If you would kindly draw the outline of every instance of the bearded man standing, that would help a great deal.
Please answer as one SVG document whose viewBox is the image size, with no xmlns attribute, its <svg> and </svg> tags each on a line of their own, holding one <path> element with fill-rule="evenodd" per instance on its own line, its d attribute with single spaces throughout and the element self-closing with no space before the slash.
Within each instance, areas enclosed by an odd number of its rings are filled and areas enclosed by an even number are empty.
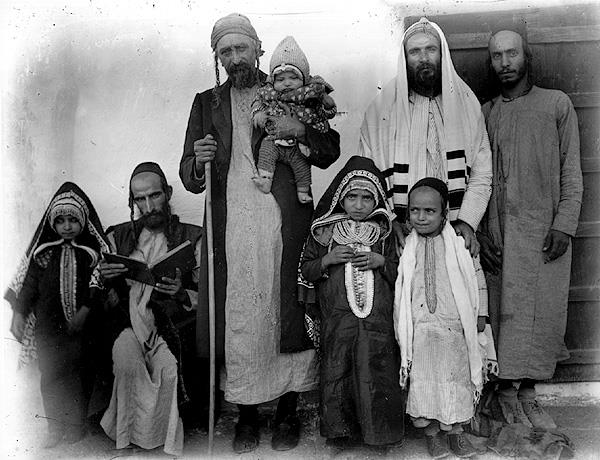
<svg viewBox="0 0 600 460">
<path fill-rule="evenodd" d="M 285 450 L 297 446 L 300 426 L 296 413 L 298 392 L 316 389 L 317 368 L 314 351 L 304 329 L 304 311 L 297 300 L 297 271 L 301 250 L 310 225 L 313 209 L 311 204 L 303 204 L 298 201 L 292 172 L 288 165 L 277 163 L 271 194 L 264 194 L 255 187 L 252 177 L 257 175 L 256 164 L 262 132 L 252 130 L 251 105 L 259 86 L 267 76 L 258 70 L 261 53 L 261 42 L 247 17 L 233 13 L 215 22 L 211 37 L 211 45 L 215 55 L 216 87 L 196 95 L 190 114 L 179 174 L 186 189 L 196 194 L 205 191 L 204 163 L 211 161 L 214 243 L 216 323 L 216 356 L 224 365 L 224 377 L 221 382 L 226 401 L 238 404 L 240 415 L 236 427 L 233 448 L 238 453 L 253 451 L 258 446 L 259 437 L 257 405 L 278 398 L 271 444 L 275 450 Z M 339 156 L 339 134 L 332 130 L 323 134 L 289 116 L 272 119 L 279 139 L 298 139 L 311 164 L 321 168 L 329 167 Z M 202 247 L 197 325 L 197 343 L 199 356 L 205 360 L 209 355 L 208 332 L 207 249 L 205 241 Z M 221 86 L 218 66 L 219 60 L 230 78 Z"/>
<path fill-rule="evenodd" d="M 569 97 L 561 91 L 539 88 L 531 83 L 531 53 L 525 39 L 518 32 L 503 30 L 493 35 L 489 42 L 491 66 L 500 83 L 501 94 L 483 107 L 492 146 L 493 164 L 493 192 L 480 236 L 482 262 L 488 283 L 490 317 L 497 345 L 500 383 L 498 397 L 506 420 L 549 429 L 556 428 L 554 421 L 541 407 L 536 399 L 535 382 L 553 377 L 557 361 L 569 357 L 564 343 L 572 250 L 570 241 L 577 229 L 583 190 L 577 117 Z"/>
<path fill-rule="evenodd" d="M 457 74 L 452 63 L 447 42 L 441 29 L 434 23 L 423 18 L 406 30 L 402 38 L 403 50 L 400 54 L 397 77 L 384 88 L 367 109 L 360 135 L 359 154 L 372 158 L 387 179 L 388 193 L 400 223 L 406 222 L 408 190 L 419 180 L 425 177 L 435 177 L 445 182 L 449 190 L 449 218 L 457 233 L 464 237 L 466 246 L 474 256 L 478 250 L 475 232 L 486 209 L 491 191 L 491 153 L 479 102 L 471 90 Z M 395 224 L 396 234 L 402 247 L 404 240 L 401 229 Z"/>
</svg>

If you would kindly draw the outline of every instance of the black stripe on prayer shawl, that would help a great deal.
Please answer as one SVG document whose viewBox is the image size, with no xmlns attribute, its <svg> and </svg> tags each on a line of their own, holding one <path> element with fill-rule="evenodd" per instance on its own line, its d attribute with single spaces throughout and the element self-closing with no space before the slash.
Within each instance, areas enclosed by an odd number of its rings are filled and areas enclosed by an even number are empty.
<svg viewBox="0 0 600 460">
<path fill-rule="evenodd" d="M 453 191 L 449 191 L 449 197 L 448 201 L 450 209 L 459 209 L 461 206 L 465 191 L 463 190 L 455 190 Z"/>
<path fill-rule="evenodd" d="M 467 176 L 470 177 L 471 173 L 471 168 L 468 164 L 466 167 L 467 171 Z"/>
<path fill-rule="evenodd" d="M 446 153 L 448 161 L 449 160 L 463 158 L 465 158 L 465 154 L 464 150 L 456 150 L 454 151 L 450 151 Z"/>
<path fill-rule="evenodd" d="M 408 192 L 408 184 L 394 184 L 392 187 L 391 191 L 394 193 L 400 193 L 407 194 Z"/>
<path fill-rule="evenodd" d="M 454 179 L 465 178 L 465 170 L 455 170 L 451 171 L 448 171 L 448 179 Z"/>
<path fill-rule="evenodd" d="M 396 164 L 396 163 L 391 167 L 389 168 L 384 171 L 383 172 L 384 177 L 388 177 L 395 173 L 401 173 L 405 174 L 408 173 L 409 168 L 409 164 Z"/>
</svg>

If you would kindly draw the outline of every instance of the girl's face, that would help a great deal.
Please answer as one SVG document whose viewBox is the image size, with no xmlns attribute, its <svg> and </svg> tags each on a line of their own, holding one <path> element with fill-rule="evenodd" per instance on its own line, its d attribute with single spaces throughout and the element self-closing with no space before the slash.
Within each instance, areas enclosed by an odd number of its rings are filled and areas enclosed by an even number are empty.
<svg viewBox="0 0 600 460">
<path fill-rule="evenodd" d="M 367 190 L 355 189 L 346 194 L 342 202 L 342 207 L 353 220 L 361 221 L 367 218 L 372 212 L 375 206 L 375 200 L 373 194 Z"/>
<path fill-rule="evenodd" d="M 289 71 L 285 71 L 278 73 L 274 76 L 273 87 L 277 92 L 284 92 L 294 90 L 299 88 L 303 86 L 303 82 L 302 78 L 298 76 L 295 72 Z"/>
<path fill-rule="evenodd" d="M 82 232 L 82 227 L 79 221 L 74 217 L 66 215 L 60 215 L 55 218 L 54 223 L 54 228 L 58 235 L 65 240 L 71 240 L 78 236 Z"/>
<path fill-rule="evenodd" d="M 445 216 L 445 211 L 442 207 L 442 198 L 440 194 L 432 188 L 426 186 L 417 188 L 410 194 L 409 201 L 409 218 L 412 225 L 420 235 L 432 237 L 441 233 L 443 220 Z"/>
</svg>

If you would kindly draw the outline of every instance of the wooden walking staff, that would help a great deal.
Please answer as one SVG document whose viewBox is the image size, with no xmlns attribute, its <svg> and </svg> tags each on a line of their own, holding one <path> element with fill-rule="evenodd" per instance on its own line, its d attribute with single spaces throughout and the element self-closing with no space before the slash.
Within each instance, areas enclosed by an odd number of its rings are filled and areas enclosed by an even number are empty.
<svg viewBox="0 0 600 460">
<path fill-rule="evenodd" d="M 205 185 L 206 197 L 205 204 L 207 251 L 208 275 L 209 340 L 210 354 L 210 379 L 209 414 L 208 437 L 208 455 L 212 456 L 214 437 L 214 432 L 215 392 L 215 374 L 216 370 L 215 359 L 215 306 L 214 283 L 214 253 L 213 238 L 212 215 L 211 167 L 211 162 L 205 162 Z"/>
</svg>

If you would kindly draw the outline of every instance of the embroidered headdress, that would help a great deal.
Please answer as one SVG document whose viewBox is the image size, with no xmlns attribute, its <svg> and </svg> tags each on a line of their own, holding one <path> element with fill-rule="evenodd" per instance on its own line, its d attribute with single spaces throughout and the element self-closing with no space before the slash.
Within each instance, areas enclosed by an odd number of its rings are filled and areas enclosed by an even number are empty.
<svg viewBox="0 0 600 460">
<path fill-rule="evenodd" d="M 372 192 L 377 203 L 372 213 L 365 220 L 376 221 L 382 229 L 380 239 L 386 238 L 391 233 L 391 222 L 395 217 L 386 199 L 385 190 L 385 181 L 382 174 L 371 159 L 365 157 L 353 156 L 336 176 L 320 200 L 315 212 L 315 218 L 311 226 L 311 235 L 321 244 L 327 246 L 330 242 L 332 224 L 349 218 L 342 206 L 341 201 L 346 194 L 352 189 L 361 188 Z"/>
<path fill-rule="evenodd" d="M 82 227 L 85 226 L 87 213 L 85 207 L 72 197 L 65 195 L 54 200 L 48 217 L 50 225 L 54 228 L 54 222 L 57 217 L 61 215 L 75 217 Z"/>
<path fill-rule="evenodd" d="M 342 191 L 339 199 L 341 203 L 343 200 L 350 191 L 357 190 L 364 190 L 369 192 L 373 195 L 375 202 L 375 208 L 379 202 L 379 193 L 375 184 L 369 179 L 365 178 L 355 177 L 349 181 L 345 187 Z"/>
</svg>

